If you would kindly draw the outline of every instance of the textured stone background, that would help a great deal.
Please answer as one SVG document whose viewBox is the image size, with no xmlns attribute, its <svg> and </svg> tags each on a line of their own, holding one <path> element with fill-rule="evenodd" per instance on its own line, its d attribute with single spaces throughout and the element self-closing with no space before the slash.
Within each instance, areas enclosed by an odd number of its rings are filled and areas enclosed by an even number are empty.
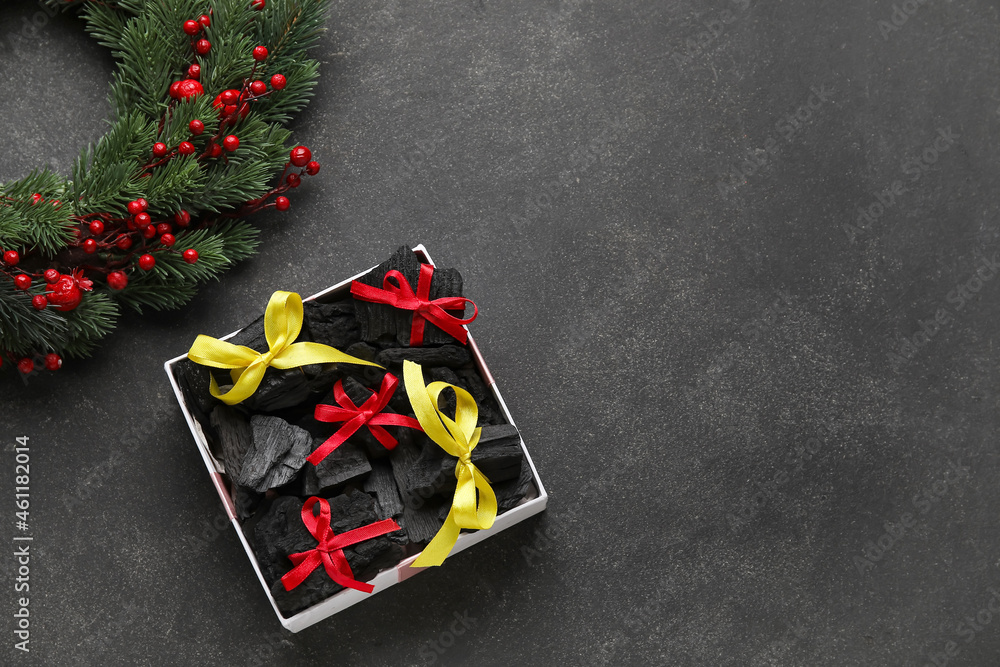
<svg viewBox="0 0 1000 667">
<path fill-rule="evenodd" d="M 997 6 L 986 0 L 841 3 L 708 0 L 601 2 L 586 0 L 409 2 L 338 0 L 319 50 L 323 75 L 315 102 L 296 121 L 297 136 L 325 164 L 321 175 L 296 192 L 290 213 L 265 217 L 262 253 L 207 288 L 180 313 L 126 319 L 93 359 L 25 385 L 8 372 L 2 385 L 0 505 L 13 515 L 13 438 L 27 434 L 32 446 L 32 653 L 14 652 L 11 617 L 0 624 L 5 664 L 420 665 L 674 664 L 679 665 L 996 665 L 1000 660 L 1000 617 L 988 610 L 1000 580 L 996 332 L 1000 278 L 982 266 L 998 257 L 1000 92 Z M 460 268 L 482 313 L 473 328 L 552 496 L 548 512 L 296 636 L 281 631 L 232 530 L 212 528 L 222 511 L 160 367 L 201 333 L 226 334 L 260 311 L 275 288 L 311 293 L 382 260 L 403 242 L 426 244 L 436 261 Z M 19 0 L 0 6 L 1 180 L 17 178 L 46 161 L 65 173 L 81 146 L 102 135 L 112 60 L 71 18 L 59 18 L 16 40 L 39 5 Z M 447 635 L 457 613 L 477 619 L 464 635 Z M 861 206 L 879 216 L 864 229 L 850 230 Z M 1 585 L 0 609 L 14 609 L 12 585 Z M 0 556 L 0 575 L 12 579 L 13 559 Z"/>
</svg>

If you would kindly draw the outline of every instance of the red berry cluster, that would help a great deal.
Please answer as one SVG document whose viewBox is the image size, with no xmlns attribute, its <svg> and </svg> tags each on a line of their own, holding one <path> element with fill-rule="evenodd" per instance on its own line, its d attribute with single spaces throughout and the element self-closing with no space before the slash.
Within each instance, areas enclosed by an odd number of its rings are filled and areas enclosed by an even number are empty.
<svg viewBox="0 0 1000 667">
<path fill-rule="evenodd" d="M 19 358 L 9 353 L 7 357 L 10 361 L 14 362 L 18 371 L 23 375 L 28 375 L 34 373 L 36 369 L 35 359 L 31 357 L 23 357 Z M 58 370 L 62 367 L 63 363 L 61 356 L 55 353 L 47 353 L 42 360 L 42 365 L 45 370 L 52 371 Z M 3 367 L 3 356 L 0 356 L 0 367 Z"/>
<path fill-rule="evenodd" d="M 179 234 L 192 226 L 192 213 L 182 209 L 166 217 L 155 216 L 147 200 L 140 197 L 127 203 L 127 212 L 101 212 L 72 217 L 79 224 L 74 230 L 75 239 L 53 264 L 77 267 L 66 273 L 52 267 L 37 266 L 40 258 L 32 257 L 27 270 L 17 250 L 0 250 L 0 273 L 11 279 L 17 289 L 31 296 L 31 306 L 38 311 L 53 308 L 65 312 L 75 309 L 94 284 L 88 276 L 102 276 L 110 289 L 117 291 L 125 289 L 134 270 L 152 271 L 162 253 L 177 253 L 190 265 L 200 260 L 195 248 L 175 249 Z M 173 148 L 160 140 L 151 145 L 151 159 L 144 166 L 144 177 L 170 160 L 187 158 L 197 160 L 223 159 L 240 148 L 240 138 L 231 131 L 249 114 L 251 104 L 284 89 L 289 82 L 282 73 L 258 77 L 258 71 L 265 67 L 271 54 L 265 45 L 252 48 L 253 70 L 239 89 L 227 89 L 216 95 L 212 106 L 218 111 L 218 131 L 206 137 L 206 123 L 199 118 L 189 122 L 190 137 Z M 306 146 L 296 146 L 291 152 L 277 186 L 261 197 L 247 202 L 238 210 L 219 217 L 240 217 L 267 208 L 283 211 L 290 209 L 290 201 L 283 193 L 299 186 L 303 177 L 318 174 L 320 167 Z M 173 82 L 168 91 L 172 100 L 160 124 L 161 131 L 178 103 L 204 95 L 206 91 L 200 82 L 206 62 L 191 63 L 186 69 L 186 78 Z M 212 51 L 212 45 L 208 38 L 212 23 L 211 12 L 182 23 L 182 31 L 191 38 L 191 47 L 196 56 L 204 58 Z M 8 353 L 7 357 L 23 373 L 32 373 L 37 364 L 31 357 L 18 358 Z M 62 366 L 62 358 L 50 352 L 43 365 L 51 371 Z M 266 0 L 252 0 L 251 7 L 259 12 L 266 8 Z M 32 206 L 47 201 L 37 192 L 29 199 Z M 203 220 L 196 228 L 208 227 L 215 220 Z M 62 206 L 57 199 L 51 205 Z"/>
</svg>

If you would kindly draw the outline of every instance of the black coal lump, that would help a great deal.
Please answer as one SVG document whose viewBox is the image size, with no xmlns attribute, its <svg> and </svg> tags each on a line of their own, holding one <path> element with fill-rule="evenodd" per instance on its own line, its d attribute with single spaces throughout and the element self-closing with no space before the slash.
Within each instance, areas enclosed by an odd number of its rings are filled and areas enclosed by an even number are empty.
<svg viewBox="0 0 1000 667">
<path fill-rule="evenodd" d="M 313 439 L 305 430 L 292 425 L 277 417 L 260 415 L 255 415 L 250 419 L 253 432 L 253 442 L 243 461 L 240 474 L 236 481 L 239 485 L 249 487 L 259 492 L 280 486 L 293 479 L 305 463 L 306 458 L 312 450 Z"/>
<path fill-rule="evenodd" d="M 363 340 L 373 342 L 386 335 L 394 336 L 399 345 L 409 346 L 413 312 L 386 305 L 356 300 L 355 304 L 358 322 Z M 398 270 L 416 293 L 421 263 L 409 247 L 401 246 L 388 260 L 360 278 L 358 282 L 382 289 L 384 277 L 390 270 Z M 462 275 L 456 270 L 437 267 L 433 273 L 429 296 L 430 300 L 452 296 L 462 296 Z M 454 338 L 429 322 L 425 326 L 422 345 L 431 345 L 455 342 Z M 462 311 L 448 310 L 450 314 L 463 318 Z"/>
</svg>

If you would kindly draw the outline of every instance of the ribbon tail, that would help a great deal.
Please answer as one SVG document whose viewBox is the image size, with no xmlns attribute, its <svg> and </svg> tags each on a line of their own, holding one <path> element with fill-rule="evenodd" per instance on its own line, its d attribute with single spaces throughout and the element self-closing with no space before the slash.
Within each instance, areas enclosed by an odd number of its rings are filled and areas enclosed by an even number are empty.
<svg viewBox="0 0 1000 667">
<path fill-rule="evenodd" d="M 333 553 L 325 554 L 323 561 L 327 573 L 334 582 L 346 588 L 351 588 L 366 593 L 372 593 L 374 589 L 373 585 L 353 579 L 353 573 L 342 551 L 338 551 Z"/>
<path fill-rule="evenodd" d="M 442 564 L 453 548 L 460 534 L 460 528 L 455 521 L 454 516 L 455 511 L 453 507 L 442 527 L 410 567 L 419 567 L 438 566 Z"/>
<path fill-rule="evenodd" d="M 321 560 L 316 551 L 315 550 L 308 552 L 293 554 L 289 557 L 297 566 L 280 578 L 286 591 L 291 591 L 303 582 L 319 565 Z"/>
<path fill-rule="evenodd" d="M 346 363 L 371 366 L 382 368 L 379 364 L 354 357 L 327 345 L 311 342 L 298 342 L 290 345 L 276 355 L 271 363 L 275 368 L 284 369 L 319 363 Z"/>
<path fill-rule="evenodd" d="M 255 364 L 246 369 L 228 392 L 222 394 L 213 376 L 211 380 L 210 389 L 211 395 L 228 405 L 234 405 L 250 397 L 256 390 L 262 379 L 267 367 L 263 364 Z"/>
</svg>

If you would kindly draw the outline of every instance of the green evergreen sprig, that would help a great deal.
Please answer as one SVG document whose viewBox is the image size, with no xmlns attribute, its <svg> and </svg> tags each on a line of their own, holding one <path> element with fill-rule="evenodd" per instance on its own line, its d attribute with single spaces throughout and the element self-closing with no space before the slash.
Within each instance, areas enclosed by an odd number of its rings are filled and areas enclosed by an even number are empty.
<svg viewBox="0 0 1000 667">
<path fill-rule="evenodd" d="M 197 287 L 255 252 L 259 234 L 243 217 L 266 208 L 286 209 L 289 203 L 283 194 L 320 169 L 306 148 L 289 149 L 290 132 L 283 126 L 310 101 L 318 76 L 318 63 L 306 54 L 321 36 L 330 0 L 121 0 L 117 2 L 45 0 L 51 7 L 79 11 L 90 34 L 112 51 L 117 64 L 109 95 L 113 113 L 108 132 L 95 144 L 83 149 L 68 179 L 43 168 L 0 187 L 0 355 L 23 373 L 32 371 L 32 356 L 46 355 L 55 369 L 64 357 L 86 357 L 114 327 L 121 305 L 137 310 L 178 308 L 195 296 Z M 200 121 L 203 129 L 196 133 L 191 121 Z"/>
</svg>

